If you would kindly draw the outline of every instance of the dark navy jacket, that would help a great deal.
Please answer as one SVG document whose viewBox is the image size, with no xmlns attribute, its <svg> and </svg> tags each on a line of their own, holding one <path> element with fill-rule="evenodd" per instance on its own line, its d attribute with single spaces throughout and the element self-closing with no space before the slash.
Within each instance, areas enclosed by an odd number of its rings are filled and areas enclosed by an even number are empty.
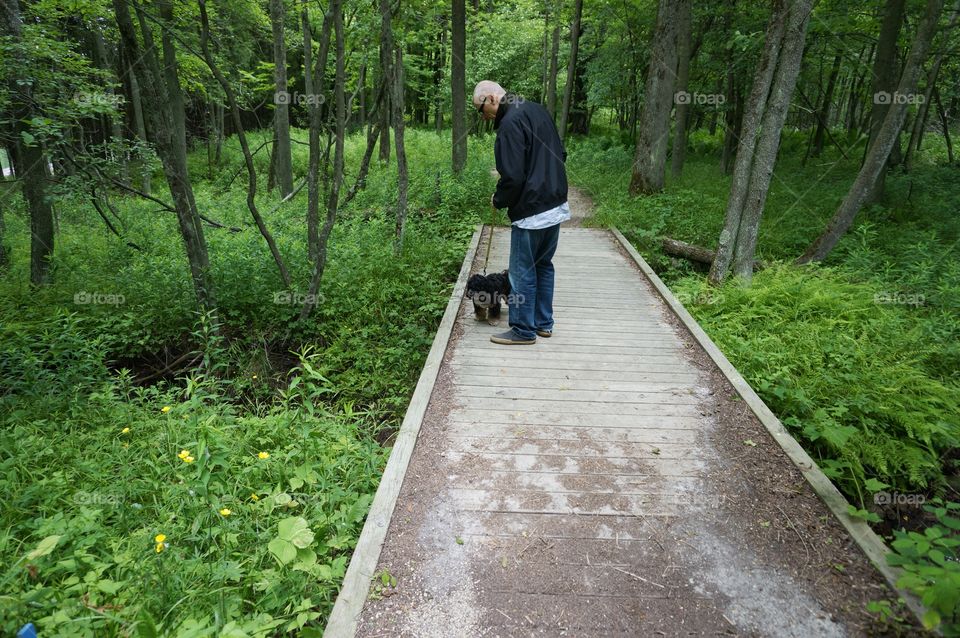
<svg viewBox="0 0 960 638">
<path fill-rule="evenodd" d="M 507 208 L 510 221 L 516 221 L 552 209 L 567 201 L 568 189 L 565 167 L 566 153 L 552 118 L 543 106 L 509 93 L 502 98 L 494 123 L 497 134 L 494 151 L 497 169 L 500 175 L 494 196 L 494 205 L 498 208 Z"/>
</svg>

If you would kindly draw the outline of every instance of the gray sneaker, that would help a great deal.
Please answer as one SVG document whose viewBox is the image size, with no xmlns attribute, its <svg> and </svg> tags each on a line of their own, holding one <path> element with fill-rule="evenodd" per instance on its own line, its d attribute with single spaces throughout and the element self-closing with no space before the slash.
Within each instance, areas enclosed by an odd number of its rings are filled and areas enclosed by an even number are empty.
<svg viewBox="0 0 960 638">
<path fill-rule="evenodd" d="M 490 339 L 493 343 L 508 345 L 528 345 L 536 343 L 536 339 L 524 339 L 520 337 L 511 329 L 502 333 L 496 334 L 491 336 Z"/>
</svg>

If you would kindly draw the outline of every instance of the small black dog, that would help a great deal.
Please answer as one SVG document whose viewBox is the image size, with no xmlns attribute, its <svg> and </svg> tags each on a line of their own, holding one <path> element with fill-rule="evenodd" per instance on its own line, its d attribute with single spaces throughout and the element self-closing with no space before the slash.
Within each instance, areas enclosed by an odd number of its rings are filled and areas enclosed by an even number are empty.
<svg viewBox="0 0 960 638">
<path fill-rule="evenodd" d="M 501 273 L 492 273 L 487 275 L 475 274 L 468 278 L 466 296 L 473 301 L 475 317 L 478 321 L 486 321 L 492 325 L 496 325 L 499 321 L 501 309 L 501 303 L 511 292 L 510 282 L 507 269 Z"/>
</svg>

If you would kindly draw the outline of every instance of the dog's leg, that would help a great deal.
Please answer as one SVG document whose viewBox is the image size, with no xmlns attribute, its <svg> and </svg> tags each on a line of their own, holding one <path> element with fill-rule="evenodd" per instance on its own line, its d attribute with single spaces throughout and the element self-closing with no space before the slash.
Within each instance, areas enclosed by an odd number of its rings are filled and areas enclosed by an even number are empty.
<svg viewBox="0 0 960 638">
<path fill-rule="evenodd" d="M 485 321 L 487 318 L 487 312 L 485 308 L 474 301 L 473 303 L 475 316 L 475 320 L 480 321 Z"/>
</svg>

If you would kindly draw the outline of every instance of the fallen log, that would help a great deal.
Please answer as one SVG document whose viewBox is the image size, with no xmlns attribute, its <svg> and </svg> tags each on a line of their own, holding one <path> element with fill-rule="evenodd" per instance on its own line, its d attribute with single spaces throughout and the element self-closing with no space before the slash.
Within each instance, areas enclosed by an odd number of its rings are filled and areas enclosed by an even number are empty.
<svg viewBox="0 0 960 638">
<path fill-rule="evenodd" d="M 683 258 L 698 264 L 711 265 L 715 257 L 716 253 L 710 249 L 667 237 L 661 237 L 662 250 L 667 254 L 671 256 Z M 768 267 L 768 263 L 761 261 L 756 261 L 754 265 L 755 271 Z"/>
</svg>

